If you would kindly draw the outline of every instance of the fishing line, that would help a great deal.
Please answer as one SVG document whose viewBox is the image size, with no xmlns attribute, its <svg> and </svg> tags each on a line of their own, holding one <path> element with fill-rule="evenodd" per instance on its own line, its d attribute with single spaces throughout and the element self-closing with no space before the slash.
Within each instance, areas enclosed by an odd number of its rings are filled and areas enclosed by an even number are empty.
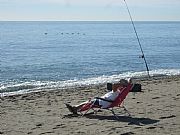
<svg viewBox="0 0 180 135">
<path fill-rule="evenodd" d="M 130 11 L 126 2 L 126 0 L 124 0 L 127 10 L 129 14 L 130 19 L 135 33 L 139 46 L 142 53 L 142 57 L 144 60 L 147 71 L 149 79 L 150 77 L 149 70 L 147 62 L 145 58 L 144 51 L 143 53 L 142 45 L 141 45 L 139 37 L 136 30 L 134 22 L 131 15 Z"/>
</svg>

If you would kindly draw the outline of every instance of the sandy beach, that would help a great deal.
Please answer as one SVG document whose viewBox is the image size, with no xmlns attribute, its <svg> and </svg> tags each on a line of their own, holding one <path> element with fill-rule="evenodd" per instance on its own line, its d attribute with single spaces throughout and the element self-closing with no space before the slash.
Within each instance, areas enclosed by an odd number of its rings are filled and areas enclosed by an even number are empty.
<svg viewBox="0 0 180 135">
<path fill-rule="evenodd" d="M 90 113 L 82 117 L 72 115 L 65 106 L 64 103 L 78 104 L 86 100 L 91 97 L 100 96 L 106 93 L 106 85 L 100 86 L 91 86 L 83 88 L 76 88 L 64 90 L 45 91 L 33 93 L 3 97 L 0 98 L 0 134 L 5 135 L 53 135 L 67 135 L 71 134 L 76 135 L 93 135 L 97 134 L 102 135 L 129 135 L 133 134 L 142 135 L 149 135 L 153 134 L 158 135 L 179 135 L 180 131 L 180 76 L 172 76 L 174 77 L 169 77 L 135 80 L 136 83 L 141 83 L 143 92 L 135 93 L 130 92 L 125 100 L 124 104 L 131 114 L 131 118 L 126 114 L 122 113 L 122 109 L 118 108 L 114 111 L 118 114 L 119 120 L 114 117 L 111 112 L 107 110 L 103 110 L 95 115 L 90 112 Z"/>
</svg>

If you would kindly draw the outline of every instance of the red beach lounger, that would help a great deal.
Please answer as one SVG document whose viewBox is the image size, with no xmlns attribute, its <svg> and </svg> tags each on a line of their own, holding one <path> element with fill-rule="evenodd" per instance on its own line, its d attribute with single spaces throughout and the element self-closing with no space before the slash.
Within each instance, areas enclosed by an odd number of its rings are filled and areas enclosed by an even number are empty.
<svg viewBox="0 0 180 135">
<path fill-rule="evenodd" d="M 97 99 L 106 100 L 104 101 L 111 102 L 111 104 L 106 108 L 102 108 L 99 106 L 94 105 L 93 103 L 89 102 L 81 107 L 78 111 L 79 112 L 83 115 L 85 115 L 88 111 L 92 109 L 92 110 L 96 111 L 95 110 L 94 108 L 105 109 L 110 110 L 116 118 L 118 118 L 114 111 L 113 110 L 114 107 L 121 107 L 121 106 L 122 103 L 128 94 L 132 89 L 133 88 L 133 84 L 129 83 L 128 84 L 125 88 L 124 86 L 120 91 L 121 91 L 117 97 L 114 101 L 109 101 L 105 99 L 97 97 Z M 122 109 L 123 107 L 125 111 L 130 115 L 126 108 L 123 106 L 122 105 Z M 84 114 L 83 111 L 86 111 Z"/>
</svg>

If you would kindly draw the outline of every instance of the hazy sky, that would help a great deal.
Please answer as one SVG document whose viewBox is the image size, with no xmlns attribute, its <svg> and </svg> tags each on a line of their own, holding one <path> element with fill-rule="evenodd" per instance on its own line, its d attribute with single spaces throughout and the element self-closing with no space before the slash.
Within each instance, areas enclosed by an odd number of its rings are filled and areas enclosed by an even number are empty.
<svg viewBox="0 0 180 135">
<path fill-rule="evenodd" d="M 60 20 L 58 21 L 65 20 L 93 20 L 124 21 L 129 20 L 129 16 L 124 3 L 124 0 L 0 0 L 0 20 L 39 20 Z M 139 20 L 152 21 L 156 20 L 157 21 L 180 21 L 180 0 L 125 0 L 128 4 L 130 10 L 135 21 Z"/>
</svg>

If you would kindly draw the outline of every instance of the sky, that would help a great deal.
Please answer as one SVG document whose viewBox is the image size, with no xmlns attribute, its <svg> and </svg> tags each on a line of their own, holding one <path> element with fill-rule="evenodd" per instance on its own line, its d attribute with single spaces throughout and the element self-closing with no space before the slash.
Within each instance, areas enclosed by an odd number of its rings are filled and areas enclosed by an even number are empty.
<svg viewBox="0 0 180 135">
<path fill-rule="evenodd" d="M 129 16 L 127 10 L 125 6 L 124 0 L 0 0 L 0 21 L 129 21 Z M 126 0 L 133 18 L 136 21 L 180 21 L 180 0 Z"/>
</svg>

